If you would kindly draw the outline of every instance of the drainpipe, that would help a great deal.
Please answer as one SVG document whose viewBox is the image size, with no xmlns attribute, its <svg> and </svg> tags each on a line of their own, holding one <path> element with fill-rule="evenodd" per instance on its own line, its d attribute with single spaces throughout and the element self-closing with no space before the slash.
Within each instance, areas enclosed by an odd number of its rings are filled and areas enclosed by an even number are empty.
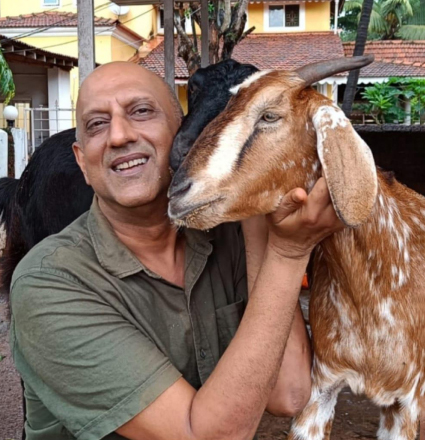
<svg viewBox="0 0 425 440">
<path fill-rule="evenodd" d="M 335 4 L 334 21 L 334 34 L 337 34 L 338 30 L 338 20 L 339 4 L 339 0 L 335 0 Z"/>
</svg>

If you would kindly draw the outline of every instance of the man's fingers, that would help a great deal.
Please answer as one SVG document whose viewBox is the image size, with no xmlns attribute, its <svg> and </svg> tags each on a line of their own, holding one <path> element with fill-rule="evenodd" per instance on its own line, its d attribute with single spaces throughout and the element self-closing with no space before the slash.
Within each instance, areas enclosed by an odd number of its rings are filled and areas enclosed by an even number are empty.
<svg viewBox="0 0 425 440">
<path fill-rule="evenodd" d="M 307 195 L 305 191 L 301 188 L 295 188 L 287 193 L 282 199 L 277 209 L 271 216 L 272 222 L 275 224 L 279 223 L 289 215 L 301 208 L 307 199 Z"/>
</svg>

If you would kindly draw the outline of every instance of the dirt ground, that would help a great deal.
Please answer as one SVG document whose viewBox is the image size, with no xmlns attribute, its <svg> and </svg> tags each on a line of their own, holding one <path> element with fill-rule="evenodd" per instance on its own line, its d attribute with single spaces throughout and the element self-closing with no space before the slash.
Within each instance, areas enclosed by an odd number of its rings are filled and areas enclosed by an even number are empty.
<svg viewBox="0 0 425 440">
<path fill-rule="evenodd" d="M 6 317 L 6 303 L 4 298 L 0 297 L 0 440 L 17 440 L 21 438 L 22 426 L 22 413 L 21 390 L 19 378 L 13 365 L 8 344 L 8 327 Z M 361 396 L 353 396 L 349 390 L 343 390 L 339 396 L 331 440 L 364 440 L 376 438 L 379 420 L 379 410 L 366 399 Z M 290 425 L 290 419 L 278 418 L 265 414 L 259 428 L 259 439 L 264 440 L 286 440 Z M 303 301 L 303 309 L 306 309 L 305 301 Z"/>
</svg>

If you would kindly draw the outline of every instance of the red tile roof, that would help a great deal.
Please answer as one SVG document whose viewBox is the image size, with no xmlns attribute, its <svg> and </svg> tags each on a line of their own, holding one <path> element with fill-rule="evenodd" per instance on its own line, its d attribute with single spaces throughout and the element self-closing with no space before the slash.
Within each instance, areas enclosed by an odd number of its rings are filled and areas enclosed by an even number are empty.
<svg viewBox="0 0 425 440">
<path fill-rule="evenodd" d="M 77 27 L 77 13 L 70 13 L 54 11 L 47 11 L 39 13 L 34 13 L 23 15 L 0 18 L 0 28 L 23 28 L 28 27 L 32 28 L 45 27 Z M 112 26 L 120 22 L 118 20 L 94 17 L 95 26 Z"/>
<path fill-rule="evenodd" d="M 329 32 L 317 32 L 313 33 L 273 34 L 251 34 L 236 46 L 232 57 L 239 62 L 253 64 L 260 69 L 295 69 L 306 64 L 329 59 L 345 55 L 339 36 Z M 151 53 L 141 60 L 140 64 L 164 77 L 164 44 L 160 43 Z M 177 46 L 176 49 L 176 79 L 188 79 L 188 71 L 182 58 L 177 57 Z"/>
<path fill-rule="evenodd" d="M 425 67 L 425 40 L 412 41 L 394 40 L 387 41 L 371 41 L 367 43 L 365 53 L 373 53 L 376 61 L 388 62 L 391 63 L 411 65 L 419 67 L 421 66 Z M 344 51 L 346 56 L 352 56 L 354 48 L 354 42 L 343 43 Z"/>
<path fill-rule="evenodd" d="M 306 64 L 343 56 L 352 56 L 353 43 L 342 43 L 339 37 L 331 32 L 315 32 L 313 33 L 274 34 L 251 34 L 234 48 L 233 58 L 239 62 L 253 64 L 260 69 L 285 69 L 292 70 Z M 413 77 L 425 77 L 425 41 L 416 42 L 394 41 L 369 42 L 366 53 L 374 53 L 376 58 L 375 62 L 361 70 L 360 78 L 383 78 L 392 76 Z M 164 46 L 161 42 L 151 53 L 141 60 L 140 64 L 164 77 Z M 188 73 L 184 61 L 176 55 L 176 79 L 188 80 Z M 345 76 L 348 74 L 344 73 L 337 76 Z"/>
</svg>

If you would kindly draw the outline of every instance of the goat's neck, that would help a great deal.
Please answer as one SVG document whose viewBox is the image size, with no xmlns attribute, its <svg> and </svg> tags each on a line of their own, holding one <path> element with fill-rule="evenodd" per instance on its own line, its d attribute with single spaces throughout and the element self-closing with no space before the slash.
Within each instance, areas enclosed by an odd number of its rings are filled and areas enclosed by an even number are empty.
<svg viewBox="0 0 425 440">
<path fill-rule="evenodd" d="M 371 215 L 367 222 L 358 228 L 354 229 L 347 229 L 330 237 L 322 242 L 317 248 L 316 263 L 316 270 L 319 276 L 328 277 L 343 285 L 346 292 L 361 292 L 366 295 L 377 290 L 387 292 L 396 291 L 403 288 L 408 282 L 411 275 L 411 269 L 420 256 L 420 250 L 425 246 L 425 199 L 382 173 L 378 171 L 378 191 L 377 202 Z"/>
</svg>

